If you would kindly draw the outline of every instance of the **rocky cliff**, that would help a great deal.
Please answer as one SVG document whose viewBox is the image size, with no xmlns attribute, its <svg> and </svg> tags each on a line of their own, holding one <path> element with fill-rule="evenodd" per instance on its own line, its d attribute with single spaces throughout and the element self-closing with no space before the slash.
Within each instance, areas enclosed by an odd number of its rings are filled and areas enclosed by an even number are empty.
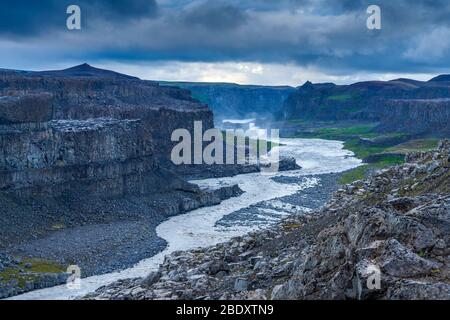
<svg viewBox="0 0 450 320">
<path fill-rule="evenodd" d="M 437 151 L 409 154 L 406 158 L 406 164 L 379 171 L 368 179 L 348 185 L 337 191 L 330 202 L 324 208 L 311 214 L 300 214 L 286 220 L 274 229 L 256 232 L 213 247 L 185 252 L 176 252 L 167 257 L 159 269 L 144 279 L 123 280 L 102 288 L 86 298 L 91 299 L 446 299 L 450 299 L 449 261 L 450 224 L 450 141 L 442 141 Z"/>
<path fill-rule="evenodd" d="M 331 83 L 319 84 L 306 83 L 288 97 L 278 117 L 282 119 L 329 120 L 335 121 L 344 120 L 362 120 L 376 122 L 381 122 L 380 130 L 388 130 L 392 129 L 393 124 L 398 122 L 407 132 L 432 134 L 447 133 L 441 131 L 448 121 L 448 104 L 444 101 L 450 97 L 450 82 L 446 81 L 448 76 L 443 75 L 426 82 L 416 81 L 408 79 L 399 79 L 385 82 L 379 81 L 362 82 L 349 85 L 336 85 Z"/>
<path fill-rule="evenodd" d="M 415 99 L 393 100 L 395 99 L 386 101 L 380 119 L 380 129 L 384 131 L 407 133 L 431 133 L 445 137 L 450 137 L 450 99 Z"/>
<path fill-rule="evenodd" d="M 164 185 L 151 182 L 161 163 L 168 161 L 172 143 L 170 137 L 173 130 L 179 128 L 192 129 L 194 120 L 202 120 L 204 129 L 213 127 L 212 114 L 208 108 L 194 100 L 186 90 L 170 87 L 159 87 L 156 83 L 144 81 L 108 72 L 84 65 L 65 71 L 30 73 L 0 73 L 0 140 L 3 148 L 0 157 L 1 179 L 0 190 L 7 191 L 29 190 L 34 193 L 41 192 L 54 195 L 69 190 L 116 196 L 128 193 L 148 193 L 156 190 L 165 191 Z M 172 189 L 170 179 L 163 184 Z"/>
</svg>

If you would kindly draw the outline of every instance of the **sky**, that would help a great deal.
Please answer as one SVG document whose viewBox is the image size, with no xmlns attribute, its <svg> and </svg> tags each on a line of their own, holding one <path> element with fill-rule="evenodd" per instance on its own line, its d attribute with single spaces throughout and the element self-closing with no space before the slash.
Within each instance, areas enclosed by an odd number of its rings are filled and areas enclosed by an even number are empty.
<svg viewBox="0 0 450 320">
<path fill-rule="evenodd" d="M 438 74 L 450 73 L 450 1 L 444 0 L 193 0 L 0 0 L 0 68 L 31 70 L 61 69 L 86 62 L 94 66 L 105 68 L 152 80 L 219 82 L 232 82 L 244 84 L 285 85 L 298 86 L 306 81 L 321 82 L 349 83 L 366 80 L 388 80 L 401 77 L 427 80 Z M 66 26 L 67 7 L 74 4 L 81 8 L 81 30 L 68 30 Z M 381 30 L 369 30 L 366 25 L 368 16 L 367 9 L 373 3 L 381 8 Z"/>
</svg>

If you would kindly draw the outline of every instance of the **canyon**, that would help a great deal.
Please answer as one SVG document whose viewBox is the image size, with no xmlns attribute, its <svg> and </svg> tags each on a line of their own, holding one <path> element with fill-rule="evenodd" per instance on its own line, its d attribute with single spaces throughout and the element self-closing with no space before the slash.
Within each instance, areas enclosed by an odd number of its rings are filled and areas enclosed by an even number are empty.
<svg viewBox="0 0 450 320">
<path fill-rule="evenodd" d="M 357 146 L 374 147 L 389 140 L 396 145 L 405 139 L 396 135 L 445 137 L 449 135 L 450 83 L 444 74 L 426 82 L 402 79 L 385 82 L 367 82 L 344 86 L 306 83 L 298 88 L 159 82 L 149 81 L 83 64 L 69 69 L 37 72 L 0 69 L 0 298 L 66 283 L 65 266 L 75 263 L 83 269 L 83 277 L 102 275 L 111 280 L 115 271 L 128 269 L 150 257 L 160 258 L 168 244 L 155 230 L 165 224 L 176 227 L 169 219 L 188 212 L 193 213 L 194 230 L 189 230 L 189 220 L 177 224 L 189 231 L 182 250 L 197 246 L 196 229 L 207 220 L 212 234 L 208 245 L 230 240 L 214 230 L 237 222 L 258 225 L 259 220 L 279 221 L 272 216 L 288 214 L 289 218 L 266 231 L 253 233 L 216 246 L 182 253 L 170 251 L 159 270 L 144 279 L 124 279 L 100 289 L 87 297 L 92 299 L 239 298 L 275 299 L 334 298 L 341 299 L 415 297 L 426 295 L 436 299 L 449 294 L 445 273 L 448 268 L 443 242 L 448 242 L 444 231 L 448 223 L 448 142 L 441 142 L 438 151 L 407 156 L 407 164 L 376 173 L 373 178 L 342 187 L 323 209 L 329 193 L 336 189 L 338 174 L 359 166 L 360 162 L 337 141 L 285 139 L 279 147 L 294 156 L 280 160 L 280 170 L 295 172 L 262 179 L 252 175 L 264 169 L 259 165 L 174 165 L 170 153 L 178 142 L 171 139 L 175 129 L 183 129 L 191 136 L 200 136 L 228 117 L 256 117 L 266 124 L 274 121 L 281 126 L 299 121 L 294 130 L 308 123 L 376 122 L 377 138 L 361 137 Z M 389 292 L 366 292 L 360 288 L 365 276 L 363 266 L 375 266 L 389 273 Z M 416 263 L 421 276 L 431 277 L 433 283 L 412 287 L 413 283 L 397 281 L 402 277 L 404 261 Z M 396 233 L 379 234 L 366 214 L 376 213 L 388 231 L 398 226 L 413 234 L 405 239 Z M 444 223 L 436 227 L 420 206 L 428 203 Z M 386 267 L 384 263 L 391 252 L 399 253 L 402 260 Z M 408 228 L 416 217 L 425 221 L 412 231 Z M 375 237 L 354 236 L 368 227 Z M 351 257 L 364 252 L 364 259 L 355 264 Z M 316 261 L 320 265 L 316 274 L 307 268 Z M 388 187 L 383 186 L 387 175 L 396 177 Z M 185 274 L 186 267 L 194 270 L 195 281 Z M 260 198 L 262 185 L 270 191 Z M 247 203 L 247 207 L 240 207 L 235 201 Z M 358 223 L 353 229 L 348 227 L 354 220 Z M 376 154 L 366 158 L 375 158 L 386 155 Z M 296 163 L 302 159 L 303 171 Z M 198 134 L 196 123 L 203 124 Z M 190 180 L 216 178 L 211 181 Z M 404 222 L 399 215 L 408 214 Z"/>
<path fill-rule="evenodd" d="M 138 79 L 134 77 L 82 64 L 68 69 L 37 72 L 0 69 L 0 298 L 63 283 L 67 277 L 64 267 L 75 262 L 83 271 L 83 277 L 106 273 L 127 268 L 161 251 L 167 244 L 156 235 L 155 227 L 170 217 L 207 206 L 216 205 L 227 198 L 239 196 L 242 192 L 238 185 L 222 185 L 214 188 L 204 187 L 188 182 L 188 178 L 225 176 L 261 171 L 261 165 L 174 165 L 171 160 L 171 151 L 177 142 L 171 140 L 172 133 L 178 128 L 194 135 L 195 123 L 201 123 L 200 135 L 214 128 L 214 116 L 208 106 L 193 98 L 189 90 Z M 280 159 L 281 170 L 298 168 L 294 159 Z"/>
<path fill-rule="evenodd" d="M 156 235 L 152 228 L 168 217 L 200 207 L 220 203 L 222 200 L 242 193 L 237 186 L 224 186 L 214 190 L 202 189 L 168 169 L 173 144 L 170 138 L 172 131 L 178 128 L 193 130 L 194 121 L 201 121 L 205 130 L 213 127 L 213 115 L 207 106 L 192 98 L 189 91 L 173 87 L 161 87 L 156 83 L 84 65 L 60 71 L 35 72 L 4 70 L 0 71 L 0 251 L 4 253 L 36 259 L 51 259 L 65 266 L 77 260 L 86 275 L 106 272 L 129 266 L 159 251 L 164 244 Z M 36 281 L 36 274 L 26 275 L 20 286 L 13 283 L 0 290 L 6 296 L 48 285 L 55 285 L 65 277 L 57 277 Z M 98 246 L 96 258 L 90 257 L 88 246 L 79 242 L 80 250 L 71 250 L 71 241 L 78 241 L 77 231 L 91 233 L 96 225 L 105 230 L 102 236 L 96 237 L 92 233 L 91 246 Z M 22 263 L 11 258 L 1 258 L 0 271 L 14 272 Z M 114 255 L 128 250 L 136 244 L 135 252 L 124 261 L 118 261 Z M 53 247 L 39 244 L 40 239 L 45 239 L 51 235 L 55 237 Z M 138 243 L 146 238 L 153 246 L 139 250 Z M 140 222 L 149 226 L 141 232 L 132 232 Z M 135 236 L 123 236 L 126 229 Z M 115 249 L 107 246 L 108 241 L 113 241 Z M 69 235 L 57 237 L 69 230 Z"/>
<path fill-rule="evenodd" d="M 179 82 L 160 82 L 161 85 L 167 85 L 176 86 L 190 90 L 193 96 L 210 107 L 214 114 L 217 124 L 226 119 L 238 119 L 258 117 L 262 117 L 273 118 L 273 114 L 279 111 L 290 94 L 295 92 L 295 88 L 288 86 L 269 86 L 247 85 L 241 85 L 229 83 L 201 83 Z"/>
<path fill-rule="evenodd" d="M 196 98 L 209 106 L 215 115 L 216 124 L 220 125 L 222 121 L 229 119 L 257 118 L 268 124 L 275 122 L 281 127 L 288 125 L 290 121 L 303 121 L 308 123 L 323 122 L 343 122 L 350 121 L 363 123 L 368 122 L 379 124 L 377 131 L 381 133 L 389 133 L 396 132 L 417 135 L 428 135 L 446 137 L 450 134 L 450 128 L 448 124 L 449 113 L 450 85 L 449 75 L 439 75 L 427 81 L 420 81 L 404 78 L 387 81 L 368 81 L 355 83 L 347 85 L 337 85 L 333 83 L 312 83 L 308 81 L 297 88 L 286 86 L 249 86 L 225 83 L 162 82 L 161 85 L 171 85 L 189 89 Z"/>
</svg>

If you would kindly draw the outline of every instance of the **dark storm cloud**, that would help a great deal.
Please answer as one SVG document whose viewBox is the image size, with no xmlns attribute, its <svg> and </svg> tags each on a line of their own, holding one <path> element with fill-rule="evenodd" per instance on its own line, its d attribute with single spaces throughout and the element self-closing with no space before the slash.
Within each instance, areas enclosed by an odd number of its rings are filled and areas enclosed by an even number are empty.
<svg viewBox="0 0 450 320">
<path fill-rule="evenodd" d="M 39 30 L 48 28 L 59 21 L 64 24 L 65 18 L 63 15 L 60 19 L 53 14 L 59 9 L 66 11 L 63 6 L 59 5 L 57 1 L 47 0 L 43 0 L 41 1 L 4 1 L 1 6 L 0 15 L 0 34 L 19 35 L 33 35 Z"/>
<path fill-rule="evenodd" d="M 232 28 L 239 26 L 245 23 L 248 17 L 244 10 L 225 2 L 213 1 L 194 6 L 185 11 L 181 16 L 182 21 L 188 26 L 202 26 L 211 30 L 216 30 Z"/>
<path fill-rule="evenodd" d="M 107 59 L 140 61 L 163 60 L 198 61 L 247 61 L 285 63 L 289 62 L 304 66 L 320 67 L 331 73 L 346 73 L 358 70 L 377 72 L 432 72 L 450 67 L 450 0 L 342 0 L 338 1 L 322 0 L 209 0 L 160 0 L 104 1 L 100 0 L 64 1 L 57 0 L 25 1 L 18 0 L 0 10 L 0 41 L 7 36 L 18 43 L 25 37 L 52 47 L 52 55 L 91 58 L 95 60 Z M 70 2 L 81 5 L 84 29 L 80 32 L 71 33 L 65 29 L 65 9 Z M 366 28 L 367 7 L 372 4 L 378 4 L 382 10 L 382 31 L 371 31 Z M 46 32 L 55 32 L 56 36 L 46 37 Z"/>
<path fill-rule="evenodd" d="M 29 37 L 56 29 L 64 28 L 67 17 L 66 12 L 67 7 L 72 4 L 79 5 L 82 9 L 83 16 L 86 22 L 85 26 L 89 26 L 93 22 L 100 20 L 107 20 L 111 22 L 122 23 L 134 18 L 154 16 L 157 10 L 157 5 L 155 0 L 51 0 L 22 0 L 12 1 L 2 1 L 0 12 L 0 34 L 12 36 Z"/>
</svg>

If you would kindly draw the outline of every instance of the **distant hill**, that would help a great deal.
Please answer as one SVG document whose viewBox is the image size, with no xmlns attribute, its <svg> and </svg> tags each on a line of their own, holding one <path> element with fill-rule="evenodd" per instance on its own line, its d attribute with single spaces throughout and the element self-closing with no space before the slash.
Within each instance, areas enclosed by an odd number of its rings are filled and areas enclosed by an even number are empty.
<svg viewBox="0 0 450 320">
<path fill-rule="evenodd" d="M 450 82 L 450 74 L 446 74 L 444 75 L 440 75 L 436 77 L 431 79 L 431 80 L 428 81 L 431 82 Z"/>
<path fill-rule="evenodd" d="M 37 72 L 30 72 L 31 75 L 41 76 L 62 77 L 70 77 L 103 78 L 113 78 L 122 79 L 139 80 L 139 78 L 123 74 L 108 70 L 101 69 L 93 67 L 86 63 L 80 65 L 69 68 L 62 70 L 43 71 Z"/>
</svg>

